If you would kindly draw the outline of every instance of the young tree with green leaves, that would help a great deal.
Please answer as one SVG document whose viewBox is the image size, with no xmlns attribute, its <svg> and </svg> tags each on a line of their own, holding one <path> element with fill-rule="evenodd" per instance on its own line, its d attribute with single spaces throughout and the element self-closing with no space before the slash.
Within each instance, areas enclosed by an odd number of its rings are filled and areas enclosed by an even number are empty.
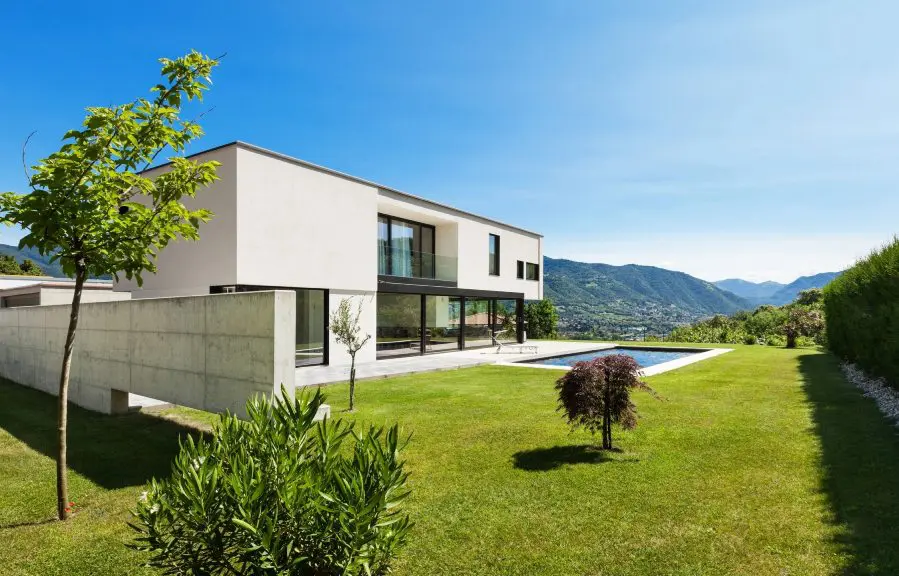
<svg viewBox="0 0 899 576">
<path fill-rule="evenodd" d="M 796 307 L 790 309 L 787 321 L 784 326 L 784 334 L 786 338 L 786 348 L 796 348 L 798 337 L 803 336 L 814 336 L 821 333 L 824 329 L 824 321 L 823 316 L 820 310 L 804 307 Z"/>
<path fill-rule="evenodd" d="M 216 180 L 217 162 L 196 162 L 181 156 L 188 144 L 203 134 L 197 122 L 180 119 L 183 102 L 201 99 L 211 82 L 210 74 L 219 61 L 194 51 L 178 59 L 160 59 L 163 81 L 151 89 L 156 95 L 113 107 L 89 107 L 81 128 L 65 133 L 63 147 L 38 163 L 27 176 L 30 192 L 23 194 L 7 192 L 0 195 L 0 209 L 4 223 L 18 225 L 26 232 L 18 247 L 33 247 L 52 262 L 59 261 L 64 272 L 75 280 L 69 323 L 64 348 L 59 387 L 57 475 L 57 511 L 60 521 L 69 517 L 66 464 L 66 442 L 68 386 L 84 282 L 91 276 L 122 275 L 142 285 L 142 272 L 155 272 L 157 253 L 175 239 L 197 240 L 199 226 L 213 215 L 207 210 L 189 210 L 181 201 Z M 151 177 L 144 173 L 166 148 L 175 154 L 169 167 Z"/>
<path fill-rule="evenodd" d="M 363 304 L 360 300 L 354 312 L 352 309 L 350 297 L 341 300 L 337 309 L 331 314 L 329 328 L 336 341 L 344 346 L 351 358 L 349 394 L 349 412 L 355 411 L 355 359 L 357 354 L 371 338 L 370 334 L 363 334 L 360 322 Z"/>
<path fill-rule="evenodd" d="M 540 300 L 529 302 L 525 305 L 524 313 L 527 329 L 528 337 L 553 339 L 558 337 L 558 333 L 557 328 L 559 316 L 552 301 L 547 298 Z"/>
</svg>

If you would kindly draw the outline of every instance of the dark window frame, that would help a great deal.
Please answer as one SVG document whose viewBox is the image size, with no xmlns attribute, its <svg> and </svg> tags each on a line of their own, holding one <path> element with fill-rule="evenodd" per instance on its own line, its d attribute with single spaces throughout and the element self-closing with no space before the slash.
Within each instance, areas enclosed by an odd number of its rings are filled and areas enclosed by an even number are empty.
<svg viewBox="0 0 899 576">
<path fill-rule="evenodd" d="M 524 279 L 525 277 L 525 262 L 520 260 L 517 260 L 517 270 L 516 275 L 517 279 Z"/>
<path fill-rule="evenodd" d="M 501 260 L 500 256 L 501 252 L 501 243 L 500 236 L 497 234 L 490 233 L 488 239 L 488 257 L 489 263 L 488 272 L 490 276 L 500 276 L 500 270 L 501 272 L 500 264 Z M 491 243 L 495 238 L 495 250 L 492 254 L 490 253 Z"/>
<path fill-rule="evenodd" d="M 527 262 L 526 265 L 525 275 L 525 279 L 531 281 L 539 281 L 540 277 L 540 265 L 536 263 Z M 533 271 L 534 273 L 533 277 L 531 277 L 530 271 Z"/>
<path fill-rule="evenodd" d="M 384 213 L 378 213 L 376 217 L 385 219 L 387 227 L 387 240 L 386 269 L 385 276 L 394 276 L 393 271 L 392 247 L 392 223 L 396 221 L 419 226 L 423 228 L 429 228 L 431 231 L 431 238 L 434 252 L 431 255 L 431 264 L 430 269 L 433 273 L 436 280 L 436 245 L 437 243 L 436 226 L 412 220 L 408 218 L 397 217 Z M 420 269 L 424 269 L 424 265 L 419 256 L 419 265 Z M 420 256 L 426 253 L 419 251 Z"/>
</svg>

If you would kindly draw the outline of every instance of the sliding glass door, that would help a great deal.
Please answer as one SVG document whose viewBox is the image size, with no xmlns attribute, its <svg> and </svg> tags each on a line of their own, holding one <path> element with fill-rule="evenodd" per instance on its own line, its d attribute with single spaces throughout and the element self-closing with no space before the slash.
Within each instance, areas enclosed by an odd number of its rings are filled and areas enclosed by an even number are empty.
<svg viewBox="0 0 899 576">
<path fill-rule="evenodd" d="M 303 366 L 316 365 L 324 363 L 325 345 L 325 323 L 326 319 L 325 304 L 325 290 L 296 289 L 296 366 Z"/>
<path fill-rule="evenodd" d="M 425 299 L 426 322 L 425 329 L 425 352 L 431 352 L 451 350 L 457 350 L 459 346 L 460 331 L 461 301 L 460 297 L 444 296 L 437 296 L 427 295 Z"/>
<path fill-rule="evenodd" d="M 407 294 L 379 293 L 377 297 L 377 317 L 376 354 L 377 358 L 384 358 L 421 353 L 422 332 L 421 295 Z"/>
<path fill-rule="evenodd" d="M 433 226 L 386 215 L 378 215 L 378 240 L 379 274 L 403 277 L 432 279 L 436 277 L 435 230 Z"/>
</svg>

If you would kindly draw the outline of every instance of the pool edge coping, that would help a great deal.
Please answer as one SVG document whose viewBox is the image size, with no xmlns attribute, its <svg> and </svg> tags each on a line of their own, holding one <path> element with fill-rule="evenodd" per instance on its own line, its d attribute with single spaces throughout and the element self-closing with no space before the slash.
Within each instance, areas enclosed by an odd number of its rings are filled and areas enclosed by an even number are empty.
<svg viewBox="0 0 899 576">
<path fill-rule="evenodd" d="M 693 350 L 704 350 L 692 355 L 647 367 L 640 370 L 642 377 L 652 376 L 673 370 L 730 352 L 734 350 L 730 348 L 689 348 Z M 565 371 L 571 370 L 571 366 L 558 366 L 533 363 L 532 361 L 561 356 L 559 353 L 554 354 L 534 355 L 523 359 L 499 361 L 493 364 L 497 366 L 508 366 Z M 577 354 L 584 354 L 606 350 L 618 347 L 627 347 L 617 344 L 604 344 L 592 349 L 583 351 Z M 675 351 L 684 350 L 684 348 L 659 346 L 652 348 L 662 351 Z"/>
</svg>

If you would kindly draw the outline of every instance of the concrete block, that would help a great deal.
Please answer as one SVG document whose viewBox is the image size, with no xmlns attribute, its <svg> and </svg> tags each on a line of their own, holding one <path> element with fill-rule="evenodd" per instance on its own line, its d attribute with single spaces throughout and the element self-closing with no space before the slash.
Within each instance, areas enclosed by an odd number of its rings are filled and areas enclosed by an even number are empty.
<svg viewBox="0 0 899 576">
<path fill-rule="evenodd" d="M 42 325 L 39 327 L 23 326 L 18 328 L 18 335 L 19 345 L 24 348 L 41 350 L 45 348 L 46 342 L 45 330 Z"/>
<path fill-rule="evenodd" d="M 204 403 L 204 409 L 211 412 L 223 412 L 227 410 L 242 417 L 246 416 L 245 406 L 248 400 L 255 395 L 270 397 L 273 393 L 272 387 L 251 381 L 215 376 L 207 376 L 206 385 L 206 395 Z"/>
<path fill-rule="evenodd" d="M 44 324 L 46 328 L 56 328 L 67 329 L 70 321 L 70 306 L 50 306 L 45 308 L 44 313 Z"/>
<path fill-rule="evenodd" d="M 211 335 L 206 337 L 206 370 L 208 375 L 247 380 L 268 384 L 273 382 L 274 373 L 273 369 L 274 347 L 274 342 L 273 338 L 237 336 L 221 336 Z"/>
<path fill-rule="evenodd" d="M 134 364 L 201 373 L 206 370 L 205 343 L 204 335 L 197 334 L 154 332 L 131 333 L 130 344 L 130 361 Z"/>
<path fill-rule="evenodd" d="M 251 292 L 245 293 L 212 296 L 207 300 L 206 311 L 206 329 L 208 334 L 215 335 L 238 335 L 260 337 L 270 337 L 273 331 L 275 303 L 275 293 L 269 292 Z M 280 291 L 286 298 L 289 293 L 295 301 L 295 292 Z"/>
<path fill-rule="evenodd" d="M 176 404 L 204 410 L 205 390 L 205 378 L 204 374 L 131 364 L 131 386 L 130 392 Z"/>
<path fill-rule="evenodd" d="M 81 363 L 81 376 L 84 381 L 96 386 L 124 391 L 130 391 L 131 369 L 131 365 L 126 362 L 121 362 L 94 357 L 90 357 Z"/>
<path fill-rule="evenodd" d="M 207 297 L 186 297 L 182 298 L 170 298 L 139 300 L 128 301 L 131 305 L 131 330 L 137 332 L 181 333 L 200 334 L 205 331 L 205 302 Z M 98 306 L 111 304 L 94 304 Z"/>
<path fill-rule="evenodd" d="M 0 327 L 18 327 L 18 313 L 16 309 L 0 309 Z"/>
</svg>

